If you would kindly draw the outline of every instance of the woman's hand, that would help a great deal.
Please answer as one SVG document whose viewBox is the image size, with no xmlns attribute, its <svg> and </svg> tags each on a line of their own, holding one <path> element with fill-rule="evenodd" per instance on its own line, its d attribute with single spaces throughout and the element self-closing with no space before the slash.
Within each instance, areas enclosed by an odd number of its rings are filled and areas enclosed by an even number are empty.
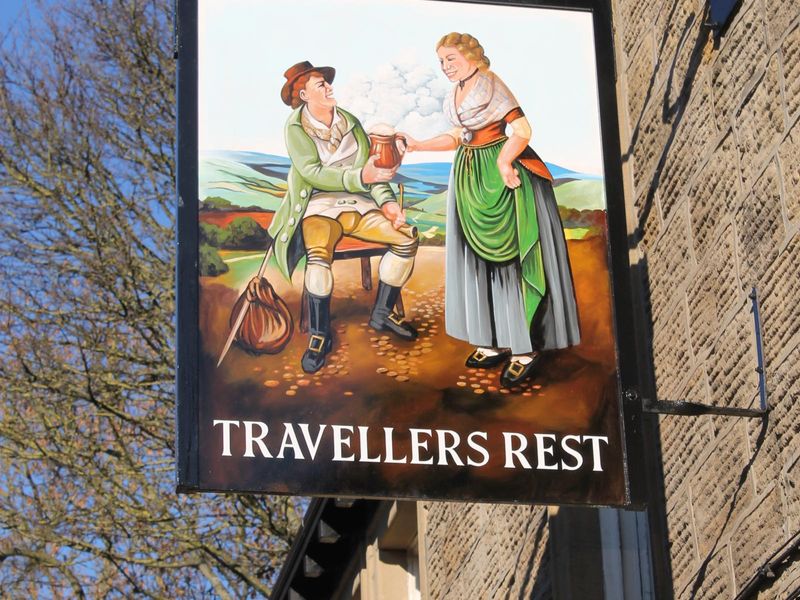
<svg viewBox="0 0 800 600">
<path fill-rule="evenodd" d="M 383 183 L 391 181 L 396 174 L 397 168 L 391 169 L 376 167 L 374 163 L 380 157 L 376 154 L 369 157 L 367 162 L 362 169 L 361 176 L 362 182 L 366 185 L 377 183 Z"/>
<path fill-rule="evenodd" d="M 411 152 L 419 150 L 420 146 L 420 142 L 407 134 L 401 132 L 397 132 L 396 136 L 399 142 L 403 143 L 404 147 L 400 152 Z"/>
<path fill-rule="evenodd" d="M 512 189 L 519 187 L 521 183 L 517 170 L 513 168 L 512 164 L 509 162 L 498 160 L 497 165 L 501 176 L 506 186 Z"/>
<path fill-rule="evenodd" d="M 406 221 L 405 211 L 402 210 L 397 202 L 386 202 L 381 207 L 381 211 L 386 218 L 391 221 L 394 228 L 399 229 Z"/>
</svg>

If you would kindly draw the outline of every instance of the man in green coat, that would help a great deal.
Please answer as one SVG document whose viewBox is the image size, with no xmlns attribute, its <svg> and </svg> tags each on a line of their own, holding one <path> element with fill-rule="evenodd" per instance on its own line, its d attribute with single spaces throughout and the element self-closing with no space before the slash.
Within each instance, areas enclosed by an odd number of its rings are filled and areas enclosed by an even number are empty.
<svg viewBox="0 0 800 600">
<path fill-rule="evenodd" d="M 309 345 L 301 360 L 304 371 L 312 373 L 320 369 L 332 347 L 330 323 L 330 299 L 333 288 L 331 265 L 336 244 L 345 235 L 366 241 L 386 244 L 388 249 L 379 266 L 379 287 L 369 323 L 376 330 L 389 331 L 401 339 L 412 340 L 418 336 L 416 330 L 393 311 L 399 292 L 412 273 L 418 240 L 405 225 L 405 218 L 388 183 L 394 177 L 396 170 L 375 167 L 375 157 L 369 157 L 370 142 L 362 126 L 354 116 L 337 107 L 331 84 L 336 71 L 330 67 L 315 67 L 306 61 L 294 65 L 285 72 L 286 82 L 281 91 L 282 100 L 294 109 L 287 121 L 285 129 L 286 144 L 291 164 L 286 195 L 268 231 L 274 240 L 274 254 L 280 270 L 288 279 L 302 257 L 306 257 L 305 286 L 309 303 Z"/>
</svg>

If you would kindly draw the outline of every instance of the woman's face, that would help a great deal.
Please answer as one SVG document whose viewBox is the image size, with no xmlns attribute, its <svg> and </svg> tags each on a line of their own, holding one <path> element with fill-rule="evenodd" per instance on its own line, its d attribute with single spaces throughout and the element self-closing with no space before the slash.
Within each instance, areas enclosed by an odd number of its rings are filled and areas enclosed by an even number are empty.
<svg viewBox="0 0 800 600">
<path fill-rule="evenodd" d="M 449 80 L 453 82 L 462 80 L 469 76 L 476 69 L 475 65 L 461 54 L 457 48 L 442 46 L 437 51 L 442 71 Z"/>
</svg>

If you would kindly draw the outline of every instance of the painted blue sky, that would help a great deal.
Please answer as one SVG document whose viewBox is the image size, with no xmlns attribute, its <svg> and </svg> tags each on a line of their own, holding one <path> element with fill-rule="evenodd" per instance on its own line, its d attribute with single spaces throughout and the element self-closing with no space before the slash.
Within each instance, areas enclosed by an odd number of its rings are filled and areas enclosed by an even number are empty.
<svg viewBox="0 0 800 600">
<path fill-rule="evenodd" d="M 371 123 L 384 122 L 419 138 L 430 137 L 450 128 L 441 111 L 442 99 L 451 85 L 440 72 L 434 44 L 449 31 L 469 32 L 481 41 L 496 73 L 507 83 L 531 122 L 533 133 L 532 145 L 544 159 L 581 172 L 603 174 L 591 14 L 587 12 L 416 0 L 200 0 L 200 27 L 199 130 L 201 150 L 249 150 L 284 155 L 283 126 L 289 110 L 278 97 L 286 67 L 302 60 L 338 69 L 333 86 L 339 105 L 356 114 L 368 128 Z M 406 157 L 406 162 L 449 161 L 448 153 L 416 153 Z"/>
</svg>

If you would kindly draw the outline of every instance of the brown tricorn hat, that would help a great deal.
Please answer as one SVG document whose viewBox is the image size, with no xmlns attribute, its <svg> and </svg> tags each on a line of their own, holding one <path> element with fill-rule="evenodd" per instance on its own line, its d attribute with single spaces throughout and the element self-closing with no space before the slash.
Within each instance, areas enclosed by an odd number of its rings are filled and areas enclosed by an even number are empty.
<svg viewBox="0 0 800 600">
<path fill-rule="evenodd" d="M 302 61 L 292 66 L 285 71 L 284 75 L 287 80 L 281 90 L 281 98 L 285 104 L 291 106 L 291 96 L 292 86 L 297 79 L 303 75 L 312 72 L 316 72 L 320 73 L 326 82 L 330 84 L 333 80 L 335 76 L 335 69 L 331 67 L 314 67 L 309 61 Z"/>
</svg>

